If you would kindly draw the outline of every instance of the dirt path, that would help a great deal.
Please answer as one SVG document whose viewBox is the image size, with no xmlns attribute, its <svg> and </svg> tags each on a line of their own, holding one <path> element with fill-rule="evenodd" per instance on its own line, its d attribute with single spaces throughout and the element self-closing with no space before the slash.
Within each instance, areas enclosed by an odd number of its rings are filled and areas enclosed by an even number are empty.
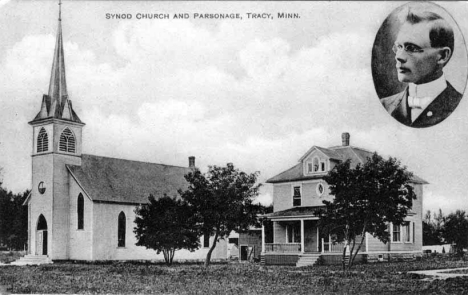
<svg viewBox="0 0 468 295">
<path fill-rule="evenodd" d="M 463 268 L 443 269 L 432 270 L 416 271 L 411 271 L 407 273 L 411 273 L 420 274 L 422 275 L 435 276 L 439 278 L 444 279 L 454 277 L 459 277 L 468 276 L 468 272 L 466 273 L 446 273 L 449 272 L 459 270 L 468 270 L 468 268 Z"/>
</svg>

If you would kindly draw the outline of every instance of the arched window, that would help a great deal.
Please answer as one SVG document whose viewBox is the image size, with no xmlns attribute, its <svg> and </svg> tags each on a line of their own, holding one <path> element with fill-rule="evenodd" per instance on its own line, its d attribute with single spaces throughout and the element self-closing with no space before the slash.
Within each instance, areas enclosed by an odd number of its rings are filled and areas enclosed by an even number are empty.
<svg viewBox="0 0 468 295">
<path fill-rule="evenodd" d="M 37 138 L 37 151 L 38 153 L 48 151 L 48 137 L 47 133 L 44 128 L 41 128 Z"/>
<path fill-rule="evenodd" d="M 319 162 L 318 158 L 314 158 L 313 161 L 313 170 L 314 172 L 318 172 L 319 170 Z"/>
<path fill-rule="evenodd" d="M 41 214 L 38 219 L 37 228 L 37 230 L 47 230 L 47 223 L 45 217 Z"/>
<path fill-rule="evenodd" d="M 80 193 L 77 200 L 77 213 L 78 229 L 83 229 L 84 227 L 84 200 L 82 194 Z"/>
<path fill-rule="evenodd" d="M 125 247 L 125 243 L 126 225 L 126 218 L 124 212 L 121 212 L 118 217 L 118 247 Z"/>
<path fill-rule="evenodd" d="M 75 153 L 75 138 L 73 134 L 69 128 L 66 128 L 62 133 L 60 137 L 59 148 L 60 151 Z"/>
</svg>

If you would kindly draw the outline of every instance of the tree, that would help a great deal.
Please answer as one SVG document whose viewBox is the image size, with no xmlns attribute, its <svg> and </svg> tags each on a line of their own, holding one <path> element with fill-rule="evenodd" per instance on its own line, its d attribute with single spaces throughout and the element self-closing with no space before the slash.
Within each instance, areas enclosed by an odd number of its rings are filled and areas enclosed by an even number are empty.
<svg viewBox="0 0 468 295">
<path fill-rule="evenodd" d="M 350 269 L 364 241 L 366 232 L 372 235 L 385 243 L 389 241 L 390 236 L 388 227 L 390 223 L 397 225 L 402 224 L 412 206 L 413 201 L 416 197 L 411 185 L 412 173 L 407 171 L 406 167 L 402 167 L 399 161 L 394 158 L 384 159 L 375 152 L 363 165 L 359 164 L 352 168 L 350 159 L 337 165 L 323 179 L 329 184 L 330 192 L 335 198 L 331 201 L 323 201 L 325 209 L 321 211 L 320 227 L 332 236 L 334 242 L 344 242 L 342 266 L 344 272 Z M 348 246 L 350 255 L 348 264 L 344 263 Z"/>
<path fill-rule="evenodd" d="M 185 177 L 189 184 L 187 190 L 179 192 L 181 196 L 189 205 L 194 215 L 193 216 L 197 223 L 197 229 L 199 236 L 205 235 L 214 236 L 213 242 L 208 251 L 205 262 L 205 267 L 209 266 L 212 253 L 216 246 L 217 242 L 229 235 L 232 230 L 239 232 L 248 230 L 250 226 L 259 225 L 258 214 L 263 212 L 263 206 L 259 204 L 254 204 L 254 200 L 257 195 L 260 185 L 256 184 L 258 173 L 249 174 L 235 169 L 233 163 L 228 163 L 226 167 L 210 166 L 208 172 L 203 174 L 197 169 L 192 172 L 188 173 Z"/>
<path fill-rule="evenodd" d="M 459 256 L 463 256 L 464 248 L 468 247 L 468 221 L 465 210 L 458 210 L 454 213 L 450 213 L 446 218 L 443 233 L 444 238 L 448 242 L 454 244 L 454 249 Z"/>
<path fill-rule="evenodd" d="M 14 194 L 2 187 L 2 183 L 0 181 L 0 245 L 6 245 L 9 249 L 22 250 L 27 242 L 28 216 L 27 206 L 22 205 L 24 201 L 29 194 L 30 191 L 28 190 L 21 194 Z"/>
<path fill-rule="evenodd" d="M 431 217 L 431 212 L 429 209 L 426 213 L 423 220 L 423 245 L 440 245 L 444 243 L 443 232 L 445 217 L 439 208 L 439 214 L 434 213 L 434 221 Z"/>
<path fill-rule="evenodd" d="M 163 252 L 164 258 L 167 265 L 171 265 L 176 250 L 185 249 L 193 251 L 199 247 L 197 231 L 195 229 L 195 224 L 191 223 L 192 218 L 187 218 L 191 216 L 190 208 L 182 200 L 165 196 L 156 200 L 153 195 L 149 195 L 149 204 L 143 204 L 135 208 L 136 215 L 134 232 L 137 239 L 137 245 L 156 250 L 158 254 Z"/>
</svg>

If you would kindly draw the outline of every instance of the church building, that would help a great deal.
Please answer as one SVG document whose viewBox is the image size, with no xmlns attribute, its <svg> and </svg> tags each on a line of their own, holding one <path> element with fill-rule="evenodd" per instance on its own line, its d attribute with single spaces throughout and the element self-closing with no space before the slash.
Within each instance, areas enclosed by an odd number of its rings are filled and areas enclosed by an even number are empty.
<svg viewBox="0 0 468 295">
<path fill-rule="evenodd" d="M 137 241 L 134 233 L 135 207 L 140 204 L 147 203 L 150 193 L 157 198 L 164 195 L 177 196 L 178 189 L 186 189 L 187 183 L 183 176 L 195 168 L 195 157 L 189 157 L 189 166 L 183 167 L 134 161 L 84 154 L 82 150 L 82 134 L 85 124 L 74 110 L 67 91 L 61 21 L 61 11 L 59 10 L 58 28 L 48 94 L 43 95 L 39 111 L 35 118 L 29 122 L 33 130 L 32 171 L 32 190 L 24 204 L 28 206 L 28 254 L 22 262 L 49 262 L 56 260 L 163 260 L 162 254 L 157 255 L 154 250 L 135 245 Z M 212 237 L 201 237 L 201 248 L 195 251 L 180 250 L 175 253 L 175 260 L 203 260 L 213 242 Z M 211 255 L 214 260 L 227 258 L 227 243 L 221 240 Z"/>
</svg>

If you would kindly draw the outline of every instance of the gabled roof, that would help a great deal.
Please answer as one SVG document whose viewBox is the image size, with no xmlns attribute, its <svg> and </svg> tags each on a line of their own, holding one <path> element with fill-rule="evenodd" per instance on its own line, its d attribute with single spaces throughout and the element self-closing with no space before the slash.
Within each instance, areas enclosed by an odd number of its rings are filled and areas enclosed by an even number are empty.
<svg viewBox="0 0 468 295">
<path fill-rule="evenodd" d="M 367 150 L 360 148 L 347 145 L 348 146 L 338 146 L 325 148 L 314 146 L 300 159 L 298 164 L 291 168 L 267 180 L 266 183 L 282 183 L 287 182 L 320 179 L 326 174 L 326 172 L 309 175 L 304 175 L 303 170 L 303 165 L 302 161 L 315 149 L 319 150 L 332 160 L 339 161 L 351 160 L 351 166 L 354 167 L 358 164 L 364 164 L 367 160 L 367 158 L 372 157 L 373 153 Z M 414 174 L 411 182 L 419 184 L 427 184 L 429 183 Z"/>
<path fill-rule="evenodd" d="M 373 153 L 364 149 L 356 147 L 350 146 L 335 146 L 337 147 L 332 147 L 328 148 L 341 155 L 342 160 L 346 160 L 349 159 L 351 160 L 351 164 L 354 168 L 357 164 L 364 164 L 367 160 L 367 158 L 372 157 Z"/>
<path fill-rule="evenodd" d="M 334 152 L 333 150 L 317 146 L 314 146 L 308 150 L 299 160 L 301 162 L 307 157 L 308 157 L 310 153 L 314 150 L 318 150 L 325 154 L 328 157 L 332 159 L 341 160 L 342 160 L 342 158 L 339 154 Z"/>
<path fill-rule="evenodd" d="M 90 198 L 95 201 L 139 204 L 148 202 L 148 197 L 151 193 L 155 198 L 161 197 L 166 194 L 172 197 L 178 196 L 177 189 L 186 189 L 188 184 L 183 176 L 193 170 L 190 168 L 134 161 L 82 154 L 82 166 L 66 165 L 72 176 Z"/>
<path fill-rule="evenodd" d="M 325 174 L 325 173 L 310 175 L 305 176 L 303 172 L 303 166 L 302 162 L 271 178 L 266 181 L 268 183 L 274 183 L 289 182 L 301 180 L 306 180 L 321 179 Z"/>
</svg>

